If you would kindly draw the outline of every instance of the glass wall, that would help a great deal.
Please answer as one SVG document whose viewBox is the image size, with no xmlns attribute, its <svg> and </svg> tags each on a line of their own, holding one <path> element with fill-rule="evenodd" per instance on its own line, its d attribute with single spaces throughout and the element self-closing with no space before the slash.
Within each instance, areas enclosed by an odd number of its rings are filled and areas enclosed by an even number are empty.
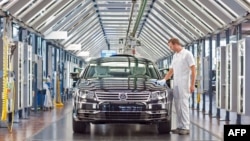
<svg viewBox="0 0 250 141">
<path fill-rule="evenodd" d="M 0 17 L 0 36 L 4 35 L 3 34 L 3 22 L 4 18 L 2 17 Z"/>
<path fill-rule="evenodd" d="M 19 28 L 20 28 L 17 24 L 13 23 L 12 26 L 12 35 L 13 41 L 19 41 Z"/>
<path fill-rule="evenodd" d="M 41 42 L 42 47 L 41 45 L 42 52 L 43 64 L 43 78 L 47 78 L 46 73 L 47 75 L 46 64 L 47 60 L 46 62 L 47 58 L 46 53 L 47 52 L 46 45 L 46 40 L 43 40 L 42 38 L 42 44 Z"/>
</svg>

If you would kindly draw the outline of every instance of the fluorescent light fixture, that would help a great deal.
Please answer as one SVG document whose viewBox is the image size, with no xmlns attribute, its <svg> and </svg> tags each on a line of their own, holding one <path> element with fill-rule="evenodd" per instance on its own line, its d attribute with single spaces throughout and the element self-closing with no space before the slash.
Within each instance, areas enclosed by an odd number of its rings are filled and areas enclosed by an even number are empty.
<svg viewBox="0 0 250 141">
<path fill-rule="evenodd" d="M 0 6 L 1 6 L 10 0 L 3 0 L 0 2 Z"/>
<path fill-rule="evenodd" d="M 84 60 L 87 62 L 91 60 L 93 58 L 89 57 Z"/>
<path fill-rule="evenodd" d="M 53 31 L 49 33 L 50 34 L 45 35 L 45 39 L 67 39 L 67 31 Z"/>
<path fill-rule="evenodd" d="M 90 52 L 89 54 L 89 51 L 81 51 L 81 52 L 76 55 L 78 56 L 82 56 L 86 57 L 89 56 Z"/>
<path fill-rule="evenodd" d="M 69 46 L 64 49 L 66 50 L 81 50 L 81 44 L 70 44 Z"/>
</svg>

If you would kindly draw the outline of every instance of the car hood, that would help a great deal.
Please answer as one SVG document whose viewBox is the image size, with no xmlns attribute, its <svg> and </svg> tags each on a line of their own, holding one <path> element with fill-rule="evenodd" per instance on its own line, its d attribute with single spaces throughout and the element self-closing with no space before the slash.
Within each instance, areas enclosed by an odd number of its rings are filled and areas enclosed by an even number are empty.
<svg viewBox="0 0 250 141">
<path fill-rule="evenodd" d="M 151 91 L 158 91 L 156 90 L 162 91 L 167 89 L 167 87 L 165 86 L 161 86 L 156 84 L 156 79 L 135 78 L 134 78 L 97 78 L 93 79 L 89 79 L 81 80 L 81 81 L 78 86 L 79 89 L 90 90 L 97 90 L 114 91 L 118 90 L 133 91 L 146 91 L 144 90 Z"/>
</svg>

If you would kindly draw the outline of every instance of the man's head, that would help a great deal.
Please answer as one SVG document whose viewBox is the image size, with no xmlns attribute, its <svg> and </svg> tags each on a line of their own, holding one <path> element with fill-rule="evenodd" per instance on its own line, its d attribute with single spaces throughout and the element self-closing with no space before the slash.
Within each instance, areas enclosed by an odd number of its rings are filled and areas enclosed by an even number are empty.
<svg viewBox="0 0 250 141">
<path fill-rule="evenodd" d="M 172 38 L 168 41 L 168 45 L 172 51 L 177 52 L 181 51 L 182 47 L 179 40 L 176 38 Z"/>
</svg>

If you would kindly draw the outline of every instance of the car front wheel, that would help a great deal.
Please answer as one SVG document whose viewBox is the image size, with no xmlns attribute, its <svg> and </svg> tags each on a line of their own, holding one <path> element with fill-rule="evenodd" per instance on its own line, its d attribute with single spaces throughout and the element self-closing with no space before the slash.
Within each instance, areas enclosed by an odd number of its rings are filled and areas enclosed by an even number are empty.
<svg viewBox="0 0 250 141">
<path fill-rule="evenodd" d="M 171 130 L 171 120 L 169 120 L 165 122 L 159 122 L 157 126 L 158 127 L 157 130 L 158 128 L 158 133 L 161 134 L 169 134 Z"/>
<path fill-rule="evenodd" d="M 88 128 L 90 127 L 90 123 L 81 121 L 77 121 L 73 118 L 75 117 L 72 117 L 72 121 L 73 131 L 75 133 L 86 133 Z"/>
</svg>

